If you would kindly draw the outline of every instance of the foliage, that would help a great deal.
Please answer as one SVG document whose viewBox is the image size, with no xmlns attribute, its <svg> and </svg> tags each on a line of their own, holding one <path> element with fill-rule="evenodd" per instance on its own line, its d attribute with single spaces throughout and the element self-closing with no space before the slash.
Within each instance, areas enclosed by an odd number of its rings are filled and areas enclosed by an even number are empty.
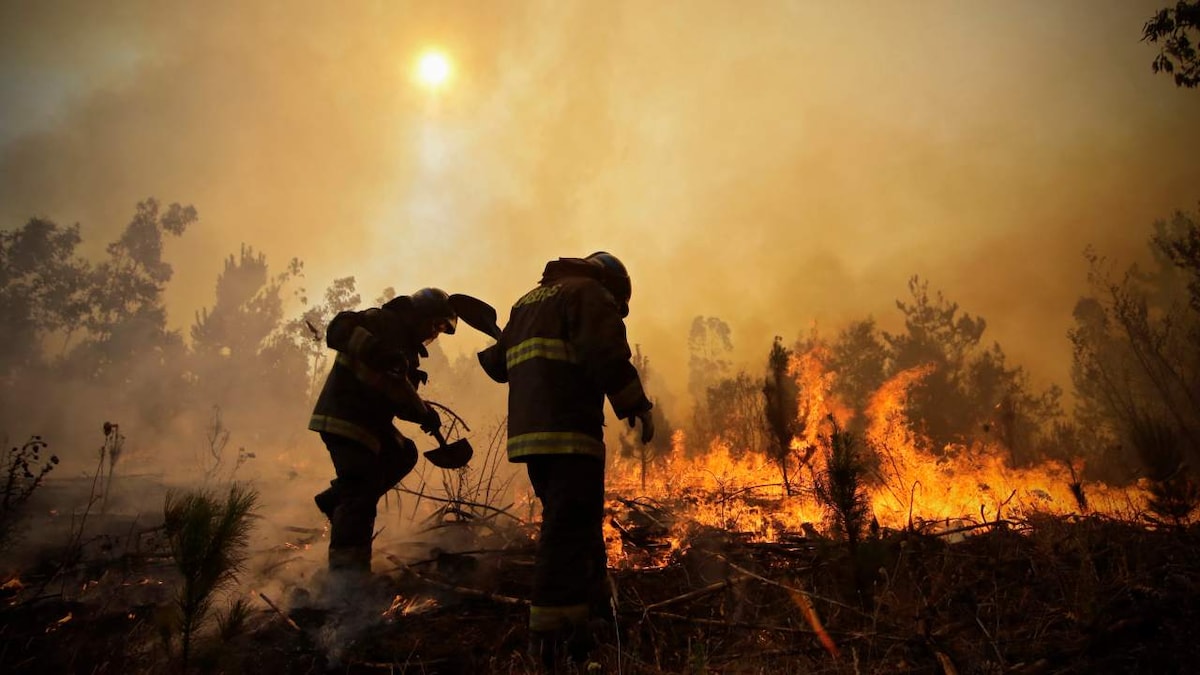
<svg viewBox="0 0 1200 675">
<path fill-rule="evenodd" d="M 22 445 L 11 447 L 6 456 L 3 491 L 0 495 L 0 550 L 7 542 L 8 538 L 21 515 L 22 509 L 33 494 L 42 484 L 46 477 L 59 463 L 59 458 L 55 455 L 51 455 L 43 462 L 41 455 L 48 445 L 41 437 L 34 435 Z"/>
<path fill-rule="evenodd" d="M 871 396 L 884 382 L 889 371 L 889 351 L 877 329 L 874 318 L 869 317 L 863 320 L 853 321 L 839 332 L 829 349 L 829 368 L 838 374 L 834 382 L 834 393 L 851 409 L 861 411 L 866 409 Z"/>
<path fill-rule="evenodd" d="M 1039 393 L 1031 391 L 1028 376 L 1021 367 L 1010 367 L 1001 346 L 979 347 L 986 325 L 985 319 L 959 312 L 959 304 L 947 300 L 940 291 L 931 296 L 927 283 L 914 275 L 908 284 L 913 301 L 896 303 L 905 318 L 905 332 L 882 334 L 888 350 L 889 376 L 912 367 L 932 364 L 935 370 L 914 389 L 909 409 L 910 418 L 919 421 L 937 453 L 950 443 L 965 443 L 996 425 L 1002 432 L 999 439 L 1010 449 L 1014 463 L 1021 464 L 1031 459 L 1032 433 L 1060 415 L 1059 402 L 1062 393 L 1056 386 Z"/>
<path fill-rule="evenodd" d="M 299 301 L 307 306 L 301 316 L 285 323 L 283 334 L 303 347 L 307 365 L 307 369 L 311 376 L 308 384 L 309 396 L 315 396 L 319 381 L 318 377 L 323 373 L 327 354 L 324 338 L 324 332 L 329 323 L 339 312 L 357 309 L 361 302 L 361 296 L 357 293 L 355 276 L 335 279 L 324 293 L 324 302 L 314 305 L 309 305 L 309 299 L 302 287 L 299 291 Z"/>
<path fill-rule="evenodd" d="M 762 390 L 762 380 L 752 377 L 743 371 L 735 376 L 721 379 L 707 390 L 703 406 L 698 406 L 696 425 L 698 436 L 706 449 L 712 441 L 720 441 L 726 444 L 734 456 L 746 452 L 761 452 L 765 449 L 767 431 L 765 427 Z"/>
<path fill-rule="evenodd" d="M 1200 0 L 1179 0 L 1174 6 L 1161 9 L 1144 25 L 1142 40 L 1155 44 L 1161 43 L 1160 50 L 1151 65 L 1154 73 L 1160 72 L 1173 75 L 1176 86 L 1191 88 L 1200 84 L 1200 63 L 1195 44 L 1200 32 Z"/>
<path fill-rule="evenodd" d="M 1146 470 L 1149 483 L 1148 490 L 1150 494 L 1149 507 L 1156 515 L 1177 525 L 1181 525 L 1200 504 L 1200 486 L 1192 478 L 1181 449 L 1182 440 L 1172 425 L 1155 418 L 1139 415 L 1134 419 L 1130 432 L 1130 439 Z"/>
<path fill-rule="evenodd" d="M 831 514 L 835 530 L 845 536 L 849 549 L 854 551 L 864 532 L 869 506 L 867 502 L 865 484 L 867 473 L 867 466 L 856 445 L 854 437 L 842 428 L 831 414 L 827 419 L 832 429 L 828 435 L 821 438 L 825 447 L 825 468 L 818 472 L 814 487 L 816 496 Z"/>
<path fill-rule="evenodd" d="M 27 222 L 23 228 L 13 231 L 0 231 L 0 339 L 6 347 L 0 353 L 0 376 L 9 373 L 14 367 L 28 366 L 39 359 L 43 341 L 50 335 L 60 332 L 68 337 L 77 327 L 87 308 L 85 293 L 90 266 L 75 254 L 81 239 L 78 225 L 62 228 L 50 220 L 35 218 Z"/>
<path fill-rule="evenodd" d="M 767 358 L 767 372 L 762 391 L 764 414 L 769 434 L 767 453 L 780 469 L 784 488 L 790 494 L 791 490 L 788 469 L 792 440 L 803 432 L 802 421 L 798 419 L 798 386 L 789 366 L 793 351 L 782 345 L 782 337 L 776 336 Z"/>
<path fill-rule="evenodd" d="M 247 558 L 247 547 L 258 496 L 254 490 L 234 484 L 223 500 L 206 491 L 168 492 L 164 504 L 165 532 L 175 564 L 182 578 L 175 602 L 179 615 L 182 644 L 182 659 L 186 667 L 190 655 L 192 638 L 207 618 L 216 595 L 235 581 Z"/>
<path fill-rule="evenodd" d="M 733 349 L 730 326 L 717 317 L 708 317 L 696 316 L 693 321 L 688 334 L 689 368 L 688 390 L 694 402 L 700 403 L 705 399 L 708 390 L 720 380 L 728 376 L 731 368 L 730 355 Z"/>
<path fill-rule="evenodd" d="M 1076 411 L 1078 426 L 1090 432 L 1089 445 L 1100 448 L 1112 447 L 1131 435 L 1141 417 L 1151 417 L 1171 424 L 1181 440 L 1185 459 L 1194 465 L 1200 460 L 1200 351 L 1194 347 L 1200 339 L 1200 302 L 1194 258 L 1188 256 L 1200 235 L 1195 217 L 1178 212 L 1170 221 L 1156 222 L 1150 242 L 1151 265 L 1144 269 L 1134 263 L 1117 277 L 1113 270 L 1115 264 L 1089 249 L 1085 255 L 1089 265 L 1090 294 L 1078 300 L 1074 313 L 1075 323 L 1069 333 L 1073 351 L 1072 379 L 1079 404 Z"/>
</svg>

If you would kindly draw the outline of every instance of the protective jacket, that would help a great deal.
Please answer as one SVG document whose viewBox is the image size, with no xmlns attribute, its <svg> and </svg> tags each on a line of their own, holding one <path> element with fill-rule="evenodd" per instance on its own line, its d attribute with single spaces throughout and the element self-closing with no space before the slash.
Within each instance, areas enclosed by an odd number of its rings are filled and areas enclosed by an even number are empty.
<svg viewBox="0 0 1200 675">
<path fill-rule="evenodd" d="M 393 417 L 420 423 L 426 419 L 427 408 L 415 390 L 425 379 L 425 373 L 418 369 L 419 358 L 428 356 L 427 349 L 414 337 L 413 320 L 402 311 L 384 308 L 373 308 L 362 311 L 343 311 L 335 316 L 326 333 L 326 344 L 338 352 L 313 411 L 308 428 L 314 431 L 330 433 L 353 440 L 379 453 L 382 443 L 393 440 L 402 443 L 404 439 L 392 424 Z"/>
<path fill-rule="evenodd" d="M 631 353 L 618 302 L 600 281 L 603 270 L 581 259 L 560 259 L 547 264 L 540 284 L 513 304 L 508 324 L 495 344 L 479 354 L 480 363 L 491 379 L 509 384 L 509 413 L 507 450 L 510 461 L 524 461 L 531 456 L 553 454 L 588 454 L 604 459 L 603 428 L 603 405 L 606 395 L 618 417 L 623 419 L 651 409 L 652 405 L 645 394 L 636 369 L 630 361 Z"/>
</svg>

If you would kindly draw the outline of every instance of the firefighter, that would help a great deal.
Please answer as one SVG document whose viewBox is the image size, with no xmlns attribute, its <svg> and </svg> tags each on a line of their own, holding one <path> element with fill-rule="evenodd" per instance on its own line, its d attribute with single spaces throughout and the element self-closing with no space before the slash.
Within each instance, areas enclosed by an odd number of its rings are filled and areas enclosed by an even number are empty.
<svg viewBox="0 0 1200 675">
<path fill-rule="evenodd" d="M 490 378 L 509 385 L 507 456 L 510 462 L 524 463 L 534 492 L 542 504 L 543 517 L 537 545 L 529 622 L 531 652 L 551 669 L 564 644 L 572 660 L 583 661 L 595 643 L 589 628 L 590 619 L 609 617 L 607 564 L 603 533 L 605 447 L 603 439 L 604 403 L 606 396 L 618 418 L 626 420 L 632 429 L 640 419 L 642 443 L 649 443 L 654 433 L 650 403 L 633 364 L 624 323 L 631 294 L 631 281 L 622 262 L 605 251 L 582 258 L 563 258 L 547 263 L 539 285 L 517 300 L 496 344 L 479 353 L 479 361 Z"/>
<path fill-rule="evenodd" d="M 342 311 L 333 318 L 326 332 L 326 344 L 338 353 L 315 405 L 308 428 L 319 433 L 328 450 L 336 475 L 329 488 L 315 496 L 316 505 L 330 519 L 329 570 L 336 574 L 369 577 L 371 549 L 378 500 L 414 468 L 417 460 L 417 445 L 394 428 L 393 417 L 416 423 L 428 434 L 440 428 L 440 415 L 416 393 L 428 377 L 419 367 L 420 358 L 429 356 L 426 346 L 441 334 L 454 334 L 458 317 L 445 291 L 424 287 L 411 295 L 394 298 L 381 307 L 358 311 Z"/>
</svg>

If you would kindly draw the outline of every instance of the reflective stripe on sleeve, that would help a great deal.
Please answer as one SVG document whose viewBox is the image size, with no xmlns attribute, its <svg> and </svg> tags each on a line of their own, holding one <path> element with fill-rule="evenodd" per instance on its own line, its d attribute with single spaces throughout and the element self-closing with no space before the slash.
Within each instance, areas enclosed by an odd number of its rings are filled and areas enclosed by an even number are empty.
<svg viewBox="0 0 1200 675">
<path fill-rule="evenodd" d="M 363 445 L 376 453 L 381 452 L 381 444 L 379 439 L 365 428 L 348 421 L 326 415 L 312 414 L 308 427 L 312 431 L 329 433 L 353 440 Z"/>
<path fill-rule="evenodd" d="M 578 362 L 573 349 L 565 340 L 551 338 L 530 338 L 519 343 L 505 352 L 506 366 L 510 370 L 518 364 L 533 358 L 543 358 L 573 363 Z"/>
<path fill-rule="evenodd" d="M 565 454 L 584 454 L 604 458 L 605 450 L 603 442 L 589 435 L 578 432 L 533 432 L 510 437 L 507 443 L 507 451 L 509 459 L 532 455 Z"/>
</svg>

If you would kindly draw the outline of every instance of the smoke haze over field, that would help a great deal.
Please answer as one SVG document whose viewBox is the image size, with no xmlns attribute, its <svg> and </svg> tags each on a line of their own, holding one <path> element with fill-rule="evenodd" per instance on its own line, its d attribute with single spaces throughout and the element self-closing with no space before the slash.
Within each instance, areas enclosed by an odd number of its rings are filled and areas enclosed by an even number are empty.
<svg viewBox="0 0 1200 675">
<path fill-rule="evenodd" d="M 311 292 L 339 276 L 355 275 L 368 303 L 386 285 L 402 293 L 429 284 L 478 295 L 502 309 L 535 281 L 545 260 L 607 249 L 623 257 L 635 278 L 630 331 L 677 393 L 684 391 L 687 328 L 696 314 L 728 320 L 741 355 L 761 363 L 776 333 L 792 339 L 816 321 L 826 331 L 871 312 L 888 328 L 908 277 L 917 273 L 990 324 L 987 335 L 1043 380 L 1067 384 L 1070 311 L 1085 284 L 1084 245 L 1126 260 L 1141 253 L 1152 222 L 1200 201 L 1200 94 L 1149 72 L 1155 48 L 1139 41 L 1143 24 L 1164 1 L 1001 2 L 775 2 L 135 3 L 6 3 L 0 10 L 0 229 L 15 229 L 33 214 L 83 226 L 84 243 L 95 253 L 126 224 L 137 201 L 149 196 L 196 205 L 201 221 L 166 251 L 177 273 L 168 290 L 172 326 L 183 329 L 211 298 L 222 260 L 244 242 L 266 252 L 275 271 L 294 256 L 305 260 Z M 455 63 L 455 79 L 436 97 L 412 83 L 411 64 L 427 46 L 442 47 Z M 455 336 L 447 350 L 482 346 L 482 337 Z"/>
</svg>

